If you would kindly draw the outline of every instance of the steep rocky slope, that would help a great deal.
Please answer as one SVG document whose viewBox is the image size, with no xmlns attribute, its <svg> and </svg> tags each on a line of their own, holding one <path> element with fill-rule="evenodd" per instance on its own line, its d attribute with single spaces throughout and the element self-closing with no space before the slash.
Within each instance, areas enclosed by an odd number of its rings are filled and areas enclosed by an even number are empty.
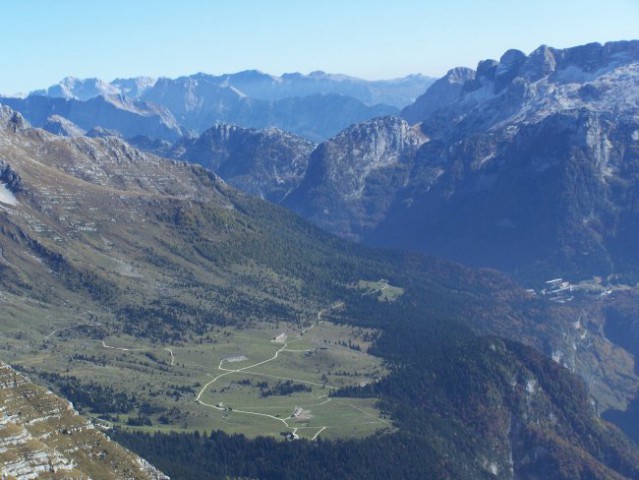
<svg viewBox="0 0 639 480">
<path fill-rule="evenodd" d="M 50 391 L 35 385 L 22 375 L 4 363 L 0 362 L 0 469 L 3 479 L 12 480 L 55 479 L 83 479 L 88 478 L 108 480 L 123 479 L 160 480 L 168 478 L 145 461 L 129 452 L 103 434 L 91 423 L 78 415 L 71 404 L 57 397 Z"/>
<path fill-rule="evenodd" d="M 96 78 L 82 79 L 68 77 L 45 90 L 39 90 L 31 94 L 82 100 L 104 95 L 122 94 L 130 99 L 142 99 L 148 95 L 152 96 L 154 89 L 164 89 L 169 84 L 177 96 L 184 86 L 190 84 L 185 80 L 194 80 L 200 83 L 235 90 L 246 96 L 261 100 L 274 101 L 292 97 L 303 97 L 311 95 L 332 93 L 351 97 L 357 99 L 367 105 L 384 104 L 400 108 L 412 103 L 435 80 L 418 74 L 390 80 L 369 81 L 345 75 L 333 74 L 317 71 L 306 75 L 298 73 L 290 73 L 279 76 L 271 75 L 255 70 L 248 70 L 240 72 L 215 76 L 201 73 L 174 79 L 153 79 L 146 77 L 118 79 L 108 83 Z"/>
<path fill-rule="evenodd" d="M 284 201 L 284 205 L 323 228 L 353 240 L 361 240 L 364 233 L 376 227 L 385 217 L 394 200 L 396 190 L 402 188 L 406 180 L 406 164 L 411 163 L 418 149 L 427 140 L 418 128 L 411 128 L 405 121 L 395 117 L 383 117 L 352 126 L 333 138 L 319 145 L 312 154 L 303 181 Z"/>
<path fill-rule="evenodd" d="M 274 128 L 265 130 L 246 129 L 226 124 L 218 124 L 205 132 L 196 139 L 186 139 L 175 144 L 169 154 L 172 158 L 187 160 L 210 169 L 233 186 L 247 193 L 278 203 L 294 188 L 298 186 L 306 171 L 309 155 L 316 145 L 302 138 Z"/>
</svg>

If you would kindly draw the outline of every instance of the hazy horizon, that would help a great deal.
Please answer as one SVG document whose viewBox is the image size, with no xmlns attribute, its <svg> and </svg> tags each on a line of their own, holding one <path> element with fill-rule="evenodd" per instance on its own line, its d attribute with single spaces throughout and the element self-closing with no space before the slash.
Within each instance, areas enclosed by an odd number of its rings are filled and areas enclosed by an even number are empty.
<svg viewBox="0 0 639 480">
<path fill-rule="evenodd" d="M 256 69 L 274 75 L 294 72 L 307 73 L 318 70 L 370 80 L 400 78 L 413 73 L 437 77 L 457 66 L 475 67 L 480 60 L 499 57 L 511 47 L 529 53 L 542 44 L 563 48 L 594 42 L 639 39 L 639 0 L 612 0 L 604 4 L 592 0 L 553 2 L 545 0 L 531 4 L 515 4 L 502 0 L 436 2 L 409 0 L 399 0 L 391 6 L 379 0 L 340 2 L 329 0 L 320 4 L 302 1 L 282 0 L 267 5 L 256 0 L 240 0 L 229 3 L 161 0 L 151 3 L 119 0 L 87 2 L 64 0 L 56 2 L 35 1 L 15 2 L 3 6 L 4 25 L 0 32 L 0 39 L 7 48 L 0 86 L 0 93 L 10 95 L 48 87 L 66 77 L 113 79 L 142 76 L 157 77 L 176 77 L 201 72 L 218 75 Z"/>
</svg>

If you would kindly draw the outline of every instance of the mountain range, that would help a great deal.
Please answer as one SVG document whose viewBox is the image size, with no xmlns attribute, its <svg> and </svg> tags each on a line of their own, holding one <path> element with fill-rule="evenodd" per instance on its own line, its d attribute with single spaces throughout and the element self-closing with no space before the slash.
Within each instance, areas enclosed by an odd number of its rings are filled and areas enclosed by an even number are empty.
<svg viewBox="0 0 639 480">
<path fill-rule="evenodd" d="M 315 72 L 305 75 L 297 73 L 274 76 L 255 71 L 246 71 L 234 74 L 215 76 L 201 73 L 174 79 L 166 78 L 153 79 L 145 78 L 117 79 L 110 83 L 97 79 L 65 78 L 58 84 L 43 90 L 34 91 L 25 98 L 0 97 L 3 103 L 19 111 L 35 126 L 61 131 L 51 125 L 50 116 L 61 116 L 76 125 L 74 132 L 88 132 L 100 126 L 126 138 L 143 137 L 150 139 L 174 142 L 180 137 L 199 134 L 219 122 L 227 122 L 250 128 L 279 127 L 314 141 L 324 140 L 351 124 L 380 115 L 398 113 L 400 108 L 410 103 L 434 80 L 420 75 L 385 81 L 368 81 L 352 77 Z"/>
<path fill-rule="evenodd" d="M 299 157 L 309 155 L 306 170 L 281 203 L 324 229 L 346 238 L 379 246 L 405 248 L 433 254 L 476 266 L 497 268 L 530 282 L 562 276 L 580 280 L 598 276 L 636 283 L 639 263 L 632 245 L 636 234 L 637 210 L 633 200 L 638 142 L 639 41 L 593 44 L 561 50 L 543 46 L 528 55 L 512 49 L 498 60 L 481 61 L 476 70 L 456 68 L 437 81 L 413 104 L 402 110 L 401 117 L 382 117 L 355 124 L 320 144 L 308 155 L 306 146 L 296 153 L 281 151 L 299 166 Z M 178 157 L 214 167 L 214 152 L 201 150 L 190 154 L 179 152 Z"/>
<path fill-rule="evenodd" d="M 418 249 L 475 265 L 495 267 L 528 278 L 567 276 L 575 278 L 616 275 L 634 282 L 638 264 L 631 247 L 637 210 L 629 199 L 635 186 L 634 175 L 637 148 L 639 80 L 639 41 L 589 45 L 563 50 L 541 47 L 528 56 L 516 51 L 507 51 L 499 61 L 482 61 L 475 72 L 453 70 L 401 113 L 411 123 L 420 122 L 421 133 L 429 139 L 410 160 L 397 163 L 393 170 L 404 177 L 401 188 L 391 188 L 392 202 L 383 219 L 371 228 L 357 228 L 356 233 L 370 243 Z M 294 209 L 326 225 L 331 217 L 305 210 L 322 197 L 311 195 Z M 310 180 L 321 186 L 326 183 L 316 177 Z"/>
<path fill-rule="evenodd" d="M 435 79 L 417 74 L 390 80 L 378 80 L 370 81 L 339 74 L 331 74 L 320 71 L 316 71 L 306 75 L 299 73 L 289 73 L 278 76 L 267 74 L 253 69 L 241 72 L 216 76 L 202 73 L 172 79 L 164 77 L 157 79 L 142 77 L 115 80 L 109 83 L 96 78 L 84 79 L 69 77 L 46 89 L 33 91 L 30 95 L 86 100 L 100 96 L 120 95 L 135 100 L 149 100 L 164 96 L 169 92 L 180 97 L 186 91 L 191 95 L 206 88 L 215 92 L 215 87 L 236 91 L 240 96 L 269 101 L 275 101 L 293 97 L 303 97 L 319 94 L 336 94 L 354 98 L 367 105 L 383 104 L 401 108 L 413 102 Z"/>
</svg>

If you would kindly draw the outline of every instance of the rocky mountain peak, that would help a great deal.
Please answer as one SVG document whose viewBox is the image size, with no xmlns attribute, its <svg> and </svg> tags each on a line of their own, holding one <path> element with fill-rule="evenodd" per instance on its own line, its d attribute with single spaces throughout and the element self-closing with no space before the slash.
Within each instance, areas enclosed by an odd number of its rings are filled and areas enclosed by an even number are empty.
<svg viewBox="0 0 639 480">
<path fill-rule="evenodd" d="M 45 91 L 34 92 L 40 94 L 45 93 L 50 97 L 59 97 L 67 99 L 86 100 L 98 96 L 114 95 L 118 93 L 118 89 L 112 85 L 98 78 L 93 78 L 81 79 L 74 77 L 66 77 L 57 84 L 50 87 Z"/>
<path fill-rule="evenodd" d="M 78 126 L 69 120 L 59 115 L 51 115 L 46 121 L 42 128 L 49 132 L 59 136 L 70 137 L 75 137 L 84 135 L 86 132 Z"/>
<path fill-rule="evenodd" d="M 402 152 L 408 148 L 414 148 L 424 143 L 425 139 L 418 130 L 414 129 L 404 120 L 398 117 L 392 116 L 380 117 L 354 125 L 348 128 L 329 141 L 329 142 L 340 143 L 346 142 L 351 144 L 356 143 L 358 148 L 372 148 L 379 160 L 383 161 L 388 159 L 387 154 L 391 152 Z"/>
<path fill-rule="evenodd" d="M 532 52 L 523 63 L 520 75 L 531 81 L 536 81 L 551 74 L 556 70 L 557 62 L 554 49 L 545 45 L 542 45 Z"/>
<path fill-rule="evenodd" d="M 403 110 L 402 116 L 412 123 L 422 122 L 424 130 L 430 137 L 439 138 L 449 135 L 462 135 L 499 128 L 506 123 L 518 124 L 523 121 L 538 121 L 559 111 L 586 109 L 602 112 L 613 112 L 620 116 L 634 116 L 637 110 L 637 92 L 639 88 L 639 41 L 601 43 L 596 43 L 565 49 L 558 49 L 542 45 L 527 56 L 517 50 L 510 50 L 504 53 L 499 61 L 487 60 L 480 62 L 475 73 L 467 69 L 462 76 L 451 72 L 437 82 L 411 106 Z"/>
<path fill-rule="evenodd" d="M 185 159 L 213 170 L 230 184 L 255 195 L 278 203 L 295 187 L 300 183 L 306 169 L 311 151 L 315 148 L 315 144 L 300 137 L 276 128 L 271 128 L 264 130 L 248 129 L 225 123 L 219 123 L 205 131 L 198 139 L 187 139 L 177 144 L 172 151 L 174 158 Z"/>
<path fill-rule="evenodd" d="M 144 92 L 155 85 L 157 79 L 149 77 L 133 77 L 135 78 L 123 79 L 119 78 L 110 83 L 127 97 L 130 98 L 138 98 L 142 96 Z"/>
<path fill-rule="evenodd" d="M 387 188 L 389 182 L 403 182 L 405 165 L 427 139 L 418 128 L 411 127 L 405 120 L 391 116 L 378 118 L 352 126 L 333 138 L 319 145 L 311 155 L 308 168 L 301 184 L 285 201 L 288 206 L 321 226 L 349 238 L 358 239 L 363 231 L 375 225 L 383 216 L 389 206 L 392 196 L 387 196 L 393 188 Z M 368 185 L 379 185 L 382 190 L 369 189 Z M 359 220 L 353 220 L 361 213 Z"/>
<path fill-rule="evenodd" d="M 499 63 L 495 60 L 491 59 L 480 61 L 476 70 L 476 79 L 486 78 L 490 80 L 494 80 L 496 68 Z"/>
<path fill-rule="evenodd" d="M 419 122 L 442 107 L 453 103 L 459 99 L 466 83 L 474 79 L 476 72 L 469 68 L 464 67 L 460 67 L 449 70 L 445 76 L 433 83 L 423 95 L 418 98 L 416 102 L 402 110 L 402 117 L 412 124 Z"/>
<path fill-rule="evenodd" d="M 525 54 L 519 50 L 512 49 L 505 52 L 500 59 L 495 70 L 495 81 L 497 90 L 503 89 L 506 85 L 510 83 L 514 77 L 518 74 L 520 67 L 523 65 L 527 58 Z"/>
<path fill-rule="evenodd" d="M 474 78 L 475 72 L 474 70 L 466 67 L 457 67 L 449 70 L 446 75 L 442 78 L 443 82 L 441 83 L 456 84 L 462 84 L 471 79 Z M 439 80 L 434 83 L 441 82 Z"/>
<path fill-rule="evenodd" d="M 0 103 L 0 128 L 7 128 L 13 131 L 21 130 L 29 127 L 30 125 L 22 115 L 9 107 Z"/>
</svg>

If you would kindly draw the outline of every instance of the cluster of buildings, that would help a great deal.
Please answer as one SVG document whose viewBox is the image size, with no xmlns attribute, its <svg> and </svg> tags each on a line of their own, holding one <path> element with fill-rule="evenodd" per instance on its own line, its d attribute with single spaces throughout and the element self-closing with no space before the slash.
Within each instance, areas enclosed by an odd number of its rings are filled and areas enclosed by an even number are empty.
<svg viewBox="0 0 639 480">
<path fill-rule="evenodd" d="M 606 296 L 611 294 L 612 290 L 603 288 L 599 283 L 594 282 L 588 282 L 577 285 L 573 284 L 561 278 L 554 278 L 556 279 L 547 280 L 543 289 L 537 291 L 534 289 L 526 289 L 528 293 L 535 295 L 539 294 L 548 298 L 548 300 L 563 304 L 572 301 L 575 297 L 575 293 L 579 291 L 592 294 L 597 294 L 600 296 Z"/>
</svg>

